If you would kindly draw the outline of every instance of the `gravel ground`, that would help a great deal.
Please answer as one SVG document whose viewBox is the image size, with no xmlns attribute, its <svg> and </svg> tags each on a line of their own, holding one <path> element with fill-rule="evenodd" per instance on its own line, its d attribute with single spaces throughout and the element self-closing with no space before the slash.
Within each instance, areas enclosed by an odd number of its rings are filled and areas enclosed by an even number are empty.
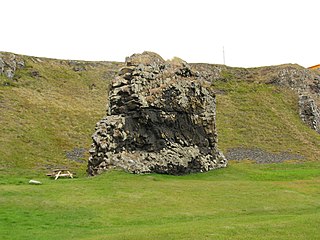
<svg viewBox="0 0 320 240">
<path fill-rule="evenodd" d="M 234 149 L 229 149 L 225 155 L 228 160 L 235 160 L 239 161 L 244 160 L 253 160 L 257 163 L 261 164 L 266 163 L 279 163 L 288 160 L 300 160 L 304 159 L 304 157 L 300 155 L 288 153 L 287 152 L 273 153 L 267 152 L 261 149 L 255 148 L 249 149 L 251 148 L 232 148 Z"/>
<path fill-rule="evenodd" d="M 66 152 L 66 157 L 67 159 L 81 163 L 84 163 L 85 162 L 84 157 L 85 157 L 85 153 L 87 150 L 83 148 L 74 148 L 73 150 Z"/>
</svg>

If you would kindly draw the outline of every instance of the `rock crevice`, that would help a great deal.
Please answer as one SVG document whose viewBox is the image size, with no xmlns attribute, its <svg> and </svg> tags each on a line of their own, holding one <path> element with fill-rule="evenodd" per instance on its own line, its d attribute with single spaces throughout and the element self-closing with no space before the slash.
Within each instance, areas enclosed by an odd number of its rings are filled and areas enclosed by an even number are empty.
<svg viewBox="0 0 320 240">
<path fill-rule="evenodd" d="M 216 108 L 215 96 L 210 87 L 206 86 L 201 80 L 201 73 L 194 71 L 185 61 L 164 61 L 158 54 L 147 52 L 142 54 L 135 54 L 126 60 L 126 66 L 119 70 L 119 74 L 112 82 L 109 97 L 109 109 L 106 117 L 97 123 L 96 130 L 93 136 L 93 143 L 90 151 L 91 155 L 88 164 L 88 174 L 95 175 L 106 170 L 114 168 L 120 168 L 133 173 L 147 173 L 154 172 L 179 175 L 194 172 L 201 172 L 227 166 L 227 161 L 217 147 L 217 138 L 215 120 Z"/>
</svg>

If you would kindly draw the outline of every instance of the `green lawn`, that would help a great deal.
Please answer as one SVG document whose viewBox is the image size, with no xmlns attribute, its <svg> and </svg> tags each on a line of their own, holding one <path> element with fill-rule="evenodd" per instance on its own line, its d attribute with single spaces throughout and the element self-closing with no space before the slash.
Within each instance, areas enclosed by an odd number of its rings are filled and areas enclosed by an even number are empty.
<svg viewBox="0 0 320 240">
<path fill-rule="evenodd" d="M 201 174 L 194 174 L 186 176 L 146 175 L 134 175 L 116 171 L 107 173 L 94 178 L 60 179 L 56 181 L 45 178 L 38 178 L 44 185 L 28 185 L 29 178 L 7 177 L 0 177 L 1 204 L 0 227 L 0 239 L 141 239 L 304 239 L 319 239 L 320 209 L 320 163 L 310 163 L 293 164 L 288 163 L 259 165 L 248 163 L 238 163 L 232 162 L 228 168 Z"/>
</svg>

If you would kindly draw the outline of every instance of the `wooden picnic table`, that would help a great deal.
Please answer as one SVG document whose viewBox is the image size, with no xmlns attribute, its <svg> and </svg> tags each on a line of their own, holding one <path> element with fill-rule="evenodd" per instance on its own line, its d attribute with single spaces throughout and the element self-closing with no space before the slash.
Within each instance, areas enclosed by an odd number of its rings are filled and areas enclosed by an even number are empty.
<svg viewBox="0 0 320 240">
<path fill-rule="evenodd" d="M 52 172 L 47 174 L 47 176 L 50 176 L 55 178 L 56 181 L 59 177 L 68 177 L 73 178 L 73 175 L 75 174 L 71 173 L 68 169 L 53 169 Z"/>
</svg>

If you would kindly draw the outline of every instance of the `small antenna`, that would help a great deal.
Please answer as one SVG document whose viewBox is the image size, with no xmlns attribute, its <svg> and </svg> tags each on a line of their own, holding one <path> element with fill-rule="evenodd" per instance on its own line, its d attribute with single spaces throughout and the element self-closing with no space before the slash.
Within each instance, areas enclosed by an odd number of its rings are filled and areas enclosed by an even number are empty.
<svg viewBox="0 0 320 240">
<path fill-rule="evenodd" d="M 225 50 L 223 45 L 223 63 L 225 66 Z"/>
</svg>

